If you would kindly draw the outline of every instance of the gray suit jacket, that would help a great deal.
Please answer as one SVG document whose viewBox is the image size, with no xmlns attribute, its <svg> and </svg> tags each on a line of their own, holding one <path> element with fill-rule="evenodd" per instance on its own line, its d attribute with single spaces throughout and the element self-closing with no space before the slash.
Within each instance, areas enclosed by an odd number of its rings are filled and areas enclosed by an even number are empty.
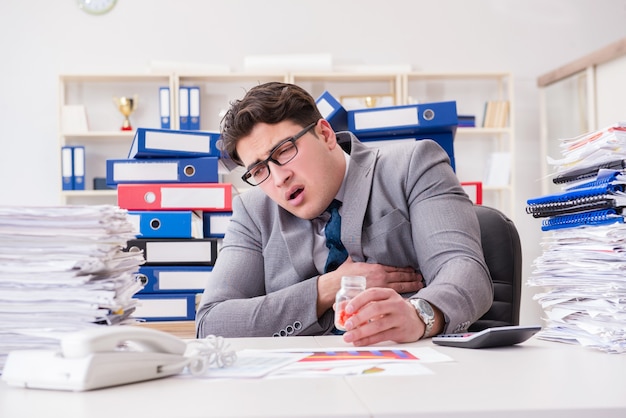
<svg viewBox="0 0 626 418">
<path fill-rule="evenodd" d="M 349 132 L 337 133 L 340 144 L 352 156 L 345 182 L 341 235 L 342 241 L 354 261 L 377 263 L 398 267 L 411 266 L 421 271 L 428 285 L 417 293 L 441 309 L 446 318 L 445 332 L 461 332 L 490 308 L 493 298 L 492 283 L 482 254 L 479 227 L 471 202 L 464 192 L 449 164 L 447 154 L 433 141 L 423 140 L 376 149 L 367 147 Z M 201 300 L 196 321 L 199 338 L 211 334 L 229 337 L 288 335 L 318 335 L 330 333 L 333 326 L 333 313 L 331 309 L 318 319 L 316 312 L 317 278 L 320 274 L 313 263 L 313 227 L 311 221 L 297 218 L 274 203 L 262 190 L 254 188 L 233 199 L 233 215 L 215 266 Z"/>
</svg>

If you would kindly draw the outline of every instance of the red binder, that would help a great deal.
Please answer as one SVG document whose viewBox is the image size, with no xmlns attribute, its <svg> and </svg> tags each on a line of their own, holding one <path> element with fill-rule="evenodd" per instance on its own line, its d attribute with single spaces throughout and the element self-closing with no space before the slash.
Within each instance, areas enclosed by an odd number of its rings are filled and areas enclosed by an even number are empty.
<svg viewBox="0 0 626 418">
<path fill-rule="evenodd" d="M 232 211 L 232 185 L 228 183 L 172 183 L 168 184 L 119 184 L 117 191 L 119 207 L 128 210 L 191 210 L 214 211 Z"/>
</svg>

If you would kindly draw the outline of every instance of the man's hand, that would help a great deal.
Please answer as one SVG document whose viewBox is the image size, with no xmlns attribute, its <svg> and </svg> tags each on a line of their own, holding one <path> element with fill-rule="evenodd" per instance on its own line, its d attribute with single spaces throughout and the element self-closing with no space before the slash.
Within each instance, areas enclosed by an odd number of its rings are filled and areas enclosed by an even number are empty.
<svg viewBox="0 0 626 418">
<path fill-rule="evenodd" d="M 425 331 L 425 325 L 418 316 L 414 308 L 394 290 L 387 288 L 370 288 L 353 298 L 346 307 L 346 313 L 354 315 L 345 322 L 346 332 L 343 337 L 345 342 L 352 343 L 356 346 L 365 346 L 385 341 L 392 341 L 397 343 L 412 342 L 419 340 Z"/>
<path fill-rule="evenodd" d="M 333 305 L 335 296 L 340 287 L 341 276 L 362 276 L 366 277 L 366 287 L 371 288 L 375 287 L 392 289 L 397 293 L 412 293 L 416 292 L 424 287 L 423 277 L 420 272 L 411 267 L 395 267 L 378 264 L 374 264 L 359 262 L 355 263 L 349 257 L 337 270 L 320 276 L 318 280 L 318 316 L 320 316 Z"/>
</svg>

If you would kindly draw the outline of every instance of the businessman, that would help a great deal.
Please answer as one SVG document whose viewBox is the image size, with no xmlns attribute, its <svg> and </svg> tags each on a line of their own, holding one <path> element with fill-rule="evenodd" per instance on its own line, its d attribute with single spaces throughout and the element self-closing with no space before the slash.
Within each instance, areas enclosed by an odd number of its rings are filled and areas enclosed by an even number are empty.
<svg viewBox="0 0 626 418">
<path fill-rule="evenodd" d="M 492 284 L 482 253 L 479 226 L 470 201 L 452 170 L 446 153 L 433 141 L 425 140 L 378 148 L 367 147 L 349 132 L 335 132 L 319 112 L 312 96 L 297 85 L 273 82 L 254 87 L 240 100 L 234 102 L 222 121 L 223 149 L 233 161 L 246 168 L 243 179 L 253 187 L 233 199 L 233 215 L 210 279 L 206 286 L 198 309 L 196 323 L 198 337 L 214 334 L 228 337 L 321 335 L 333 333 L 334 299 L 343 275 L 361 275 L 366 277 L 367 289 L 349 303 L 345 311 L 353 316 L 346 321 L 344 341 L 360 346 L 386 341 L 411 342 L 443 332 L 462 332 L 488 310 L 493 300 Z"/>
</svg>

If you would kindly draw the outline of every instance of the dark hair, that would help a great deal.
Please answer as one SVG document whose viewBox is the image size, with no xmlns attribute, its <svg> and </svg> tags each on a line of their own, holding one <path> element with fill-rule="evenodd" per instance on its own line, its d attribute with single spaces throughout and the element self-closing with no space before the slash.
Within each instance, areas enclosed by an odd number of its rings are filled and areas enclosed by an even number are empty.
<svg viewBox="0 0 626 418">
<path fill-rule="evenodd" d="M 243 99 L 233 101 L 230 108 L 222 119 L 221 130 L 221 150 L 231 159 L 239 165 L 243 165 L 236 151 L 236 146 L 239 139 L 248 135 L 257 123 L 276 124 L 286 120 L 291 121 L 304 127 L 322 118 L 320 113 L 312 96 L 302 88 L 296 85 L 278 82 L 270 82 L 253 87 L 247 92 Z"/>
</svg>

